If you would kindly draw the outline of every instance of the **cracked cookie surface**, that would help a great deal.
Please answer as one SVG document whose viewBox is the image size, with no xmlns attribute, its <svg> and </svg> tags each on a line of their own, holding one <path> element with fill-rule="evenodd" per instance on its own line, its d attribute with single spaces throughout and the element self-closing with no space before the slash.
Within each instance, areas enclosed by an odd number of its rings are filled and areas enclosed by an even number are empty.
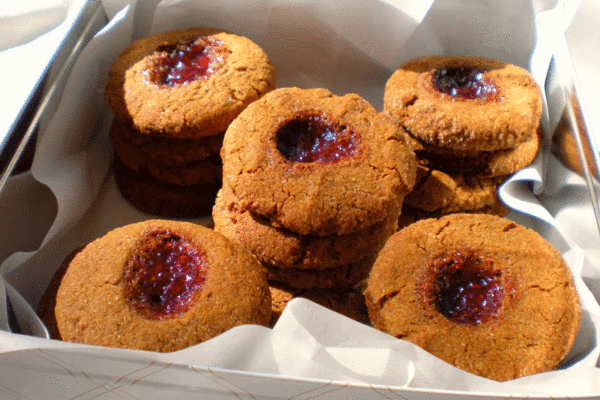
<svg viewBox="0 0 600 400">
<path fill-rule="evenodd" d="M 377 254 L 376 252 L 369 252 L 360 259 L 350 263 L 333 268 L 319 269 L 282 268 L 263 262 L 261 263 L 267 272 L 267 277 L 271 283 L 275 282 L 284 283 L 296 289 L 340 289 L 349 287 L 359 283 L 367 278 Z"/>
<path fill-rule="evenodd" d="M 394 115 L 410 134 L 431 145 L 463 151 L 492 151 L 514 147 L 530 138 L 538 128 L 542 111 L 542 104 L 539 88 L 528 72 L 520 67 L 481 57 L 453 56 L 448 57 L 435 55 L 409 61 L 393 73 L 386 84 L 384 99 L 384 111 Z M 459 68 L 461 67 L 473 68 L 482 72 L 483 78 L 493 84 L 498 89 L 494 99 L 468 99 L 456 98 L 437 89 L 433 84 L 435 72 L 442 68 Z"/>
<path fill-rule="evenodd" d="M 494 214 L 502 216 L 508 212 L 508 208 L 504 205 L 497 195 L 498 187 L 507 180 L 509 176 L 500 176 L 489 178 L 481 178 L 450 174 L 437 170 L 419 166 L 417 170 L 417 177 L 414 189 L 405 197 L 404 205 L 412 207 L 426 213 L 437 213 L 441 215 L 456 212 L 474 212 L 480 210 L 485 210 Z"/>
<path fill-rule="evenodd" d="M 294 298 L 305 298 L 354 320 L 364 323 L 368 323 L 368 316 L 364 300 L 363 289 L 360 284 L 352 287 L 341 289 L 295 289 L 283 284 L 271 283 L 270 286 L 272 301 L 272 307 L 273 315 L 271 324 L 275 323 L 289 302 Z"/>
<path fill-rule="evenodd" d="M 66 263 L 66 269 L 56 293 L 54 315 L 61 340 L 111 347 L 167 352 L 174 351 L 205 341 L 233 327 L 245 324 L 268 325 L 271 315 L 271 297 L 264 270 L 251 254 L 236 243 L 205 227 L 187 222 L 160 220 L 148 220 L 115 229 L 87 245 Z"/>
<path fill-rule="evenodd" d="M 275 87 L 275 72 L 264 51 L 250 39 L 220 30 L 205 28 L 191 28 L 182 30 L 164 32 L 134 42 L 123 51 L 113 64 L 105 90 L 106 99 L 118 118 L 132 121 L 134 128 L 144 134 L 186 139 L 219 134 L 225 131 L 230 122 L 248 105 Z M 190 56 L 182 60 L 191 64 L 209 62 L 209 69 L 205 74 L 189 81 L 165 84 L 155 79 L 154 75 L 162 73 L 167 67 L 160 64 L 169 62 L 179 50 L 176 46 L 190 47 L 203 46 L 210 50 L 203 60 L 197 61 Z"/>
<path fill-rule="evenodd" d="M 445 361 L 474 374 L 501 381 L 555 369 L 568 353 L 577 335 L 581 318 L 581 308 L 570 272 L 559 252 L 537 233 L 505 218 L 482 214 L 456 214 L 440 218 L 421 220 L 401 230 L 390 238 L 378 256 L 368 280 L 365 295 L 371 321 L 375 327 L 392 335 L 412 342 Z M 444 291 L 450 291 L 454 296 L 444 297 Z"/>
<path fill-rule="evenodd" d="M 271 226 L 263 219 L 254 215 L 248 211 L 240 211 L 237 202 L 228 187 L 223 187 L 217 197 L 213 213 L 214 229 L 229 238 L 239 241 L 261 261 L 276 266 L 281 269 L 289 268 L 298 269 L 313 269 L 318 270 L 336 268 L 363 258 L 365 254 L 378 251 L 389 237 L 397 230 L 398 222 L 397 217 L 393 216 L 386 221 L 374 225 L 366 230 L 346 235 L 319 236 L 315 235 L 300 235 L 291 231 Z"/>
<path fill-rule="evenodd" d="M 281 88 L 271 92 L 252 104 L 238 116 L 226 132 L 222 151 L 224 184 L 229 186 L 239 201 L 242 210 L 248 210 L 267 219 L 270 224 L 301 234 L 342 235 L 366 229 L 395 213 L 399 214 L 403 199 L 414 183 L 416 161 L 413 153 L 407 147 L 396 126 L 358 95 L 350 94 L 340 97 L 324 89 Z M 293 159 L 296 149 L 304 158 Z M 297 131 L 305 132 L 305 136 L 294 136 Z M 313 139 L 320 144 L 305 144 Z"/>
<path fill-rule="evenodd" d="M 417 157 L 419 164 L 424 167 L 437 170 L 452 175 L 462 175 L 469 178 L 479 177 L 484 178 L 491 178 L 510 175 L 531 164 L 536 158 L 541 150 L 543 134 L 540 127 L 537 132 L 525 141 L 512 148 L 493 151 L 460 151 L 429 145 L 410 136 L 408 140 Z"/>
</svg>

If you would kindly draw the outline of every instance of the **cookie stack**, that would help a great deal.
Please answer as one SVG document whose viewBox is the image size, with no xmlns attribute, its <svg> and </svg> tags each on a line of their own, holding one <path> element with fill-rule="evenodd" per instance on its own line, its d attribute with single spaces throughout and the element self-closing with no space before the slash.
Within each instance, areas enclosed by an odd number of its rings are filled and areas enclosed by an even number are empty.
<svg viewBox="0 0 600 400">
<path fill-rule="evenodd" d="M 404 216 L 411 214 L 417 219 L 457 212 L 475 212 L 502 215 L 508 211 L 496 195 L 498 188 L 510 175 L 532 163 L 541 149 L 540 121 L 542 106 L 539 88 L 528 72 L 520 67 L 481 57 L 453 56 L 429 56 L 410 61 L 395 71 L 386 84 L 384 99 L 384 112 L 395 118 L 397 122 L 412 138 L 412 147 L 419 161 L 416 186 L 405 200 Z"/>
<path fill-rule="evenodd" d="M 378 113 L 371 105 L 357 95 L 351 94 L 339 97 L 324 89 L 281 88 L 271 92 L 252 104 L 235 119 L 226 132 L 221 155 L 223 160 L 223 187 L 219 193 L 213 212 L 214 229 L 243 244 L 266 268 L 272 288 L 285 291 L 292 296 L 306 290 L 326 292 L 338 298 L 341 292 L 348 293 L 365 279 L 378 252 L 389 236 L 395 232 L 404 197 L 414 185 L 417 161 L 389 117 Z"/>
<path fill-rule="evenodd" d="M 222 145 L 223 135 L 229 124 L 245 107 L 275 87 L 274 71 L 264 51 L 249 39 L 218 30 L 205 28 L 191 28 L 186 30 L 165 32 L 134 42 L 123 51 L 113 64 L 105 91 L 107 101 L 116 115 L 109 135 L 115 151 L 114 168 L 117 185 L 124 197 L 138 209 L 156 215 L 167 217 L 196 217 L 210 214 L 218 191 L 221 187 L 222 165 L 219 154 Z"/>
</svg>

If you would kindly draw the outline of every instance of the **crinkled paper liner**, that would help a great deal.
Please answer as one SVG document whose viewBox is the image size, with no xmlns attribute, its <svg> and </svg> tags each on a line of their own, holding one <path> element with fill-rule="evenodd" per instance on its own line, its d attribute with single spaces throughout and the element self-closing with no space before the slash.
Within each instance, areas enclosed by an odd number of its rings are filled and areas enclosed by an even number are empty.
<svg viewBox="0 0 600 400">
<path fill-rule="evenodd" d="M 598 332 L 600 325 L 600 280 L 597 257 L 598 235 L 584 179 L 564 168 L 548 151 L 549 136 L 565 103 L 560 89 L 565 81 L 550 68 L 554 43 L 568 25 L 576 5 L 560 1 L 551 8 L 538 1 L 464 2 L 457 0 L 421 2 L 381 1 L 269 1 L 223 2 L 178 1 L 163 2 L 154 10 L 155 2 L 104 1 L 110 21 L 87 46 L 73 70 L 56 111 L 43 122 L 31 173 L 14 178 L 2 198 L 5 214 L 24 206 L 30 213 L 27 217 L 15 212 L 15 228 L 43 226 L 48 231 L 36 250 L 15 252 L 4 261 L 0 270 L 0 290 L 6 293 L 7 302 L 0 302 L 0 392 L 37 397 L 72 398 L 170 396 L 190 395 L 201 390 L 207 398 L 382 398 L 513 397 L 589 397 L 600 396 Z M 572 270 L 583 307 L 583 324 L 574 346 L 560 370 L 500 383 L 474 376 L 450 366 L 413 345 L 394 338 L 301 298 L 291 301 L 275 327 L 241 326 L 197 346 L 169 354 L 100 348 L 51 340 L 34 310 L 54 271 L 70 251 L 120 225 L 149 218 L 131 207 L 120 196 L 110 172 L 111 150 L 106 135 L 112 116 L 103 99 L 103 89 L 109 67 L 121 50 L 132 40 L 154 32 L 197 25 L 219 27 L 251 38 L 265 49 L 277 70 L 278 86 L 326 87 L 336 94 L 356 92 L 381 110 L 384 84 L 399 63 L 426 54 L 470 54 L 496 58 L 528 68 L 546 92 L 542 124 L 546 133 L 546 148 L 533 165 L 517 173 L 500 190 L 500 196 L 512 210 L 508 217 L 541 233 L 561 251 Z M 23 334 L 9 333 L 8 303 Z"/>
</svg>

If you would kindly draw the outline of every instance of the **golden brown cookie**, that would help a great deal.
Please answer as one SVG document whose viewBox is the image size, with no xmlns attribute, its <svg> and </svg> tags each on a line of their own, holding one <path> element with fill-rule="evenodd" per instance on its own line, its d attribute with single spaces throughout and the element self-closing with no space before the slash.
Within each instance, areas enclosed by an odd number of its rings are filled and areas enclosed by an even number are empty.
<svg viewBox="0 0 600 400">
<path fill-rule="evenodd" d="M 223 134 L 203 137 L 195 139 L 177 139 L 152 136 L 143 134 L 134 129 L 130 121 L 125 121 L 114 118 L 109 134 L 111 144 L 121 160 L 132 169 L 137 171 L 146 166 L 184 167 L 207 160 L 218 159 L 220 164 L 220 152 L 223 140 Z"/>
<path fill-rule="evenodd" d="M 221 187 L 221 179 L 208 182 L 189 185 L 170 184 L 157 179 L 147 171 L 135 171 L 128 167 L 115 155 L 112 165 L 115 179 L 120 194 L 133 206 L 139 210 L 155 216 L 170 218 L 192 218 L 210 216 L 214 205 L 217 194 Z"/>
<path fill-rule="evenodd" d="M 132 121 L 134 128 L 144 134 L 184 139 L 215 135 L 224 132 L 231 121 L 248 105 L 275 87 L 275 76 L 273 68 L 263 50 L 249 39 L 219 30 L 206 28 L 191 28 L 183 30 L 164 32 L 134 42 L 123 51 L 112 66 L 105 91 L 107 101 L 118 119 Z"/>
<path fill-rule="evenodd" d="M 285 284 L 296 289 L 336 289 L 340 290 L 357 284 L 367 278 L 378 252 L 372 252 L 365 255 L 361 258 L 351 263 L 339 266 L 334 268 L 318 269 L 280 268 L 277 266 L 262 262 L 263 267 L 266 269 L 268 279 L 272 282 L 276 282 Z"/>
<path fill-rule="evenodd" d="M 221 181 L 222 173 L 222 163 L 219 155 L 219 151 L 209 154 L 207 149 L 198 146 L 198 153 L 203 153 L 202 159 L 198 160 L 190 161 L 186 163 L 178 163 L 173 159 L 165 158 L 162 160 L 155 160 L 148 157 L 144 154 L 142 150 L 131 143 L 125 143 L 119 139 L 111 140 L 114 143 L 115 153 L 119 160 L 129 168 L 137 172 L 147 172 L 157 180 L 165 183 L 184 186 Z M 218 135 L 210 137 L 211 138 L 219 139 Z M 165 150 L 170 146 L 165 142 Z M 172 149 L 174 155 L 176 150 Z M 166 139 L 167 143 L 171 139 Z"/>
<path fill-rule="evenodd" d="M 113 64 L 105 90 L 105 96 L 116 117 L 111 128 L 110 137 L 116 153 L 115 169 L 118 187 L 123 197 L 138 209 L 162 217 L 195 217 L 209 215 L 221 184 L 222 168 L 220 153 L 224 131 L 232 120 L 250 103 L 275 87 L 274 71 L 264 51 L 249 39 L 215 29 L 192 28 L 183 30 L 164 32 L 134 42 L 123 51 Z"/>
<path fill-rule="evenodd" d="M 414 343 L 441 359 L 469 372 L 495 380 L 502 381 L 555 369 L 569 352 L 580 327 L 581 308 L 569 269 L 558 251 L 539 234 L 505 218 L 482 214 L 455 214 L 446 217 L 418 221 L 392 236 L 380 253 L 369 276 L 365 296 L 370 318 L 374 327 L 397 337 Z"/>
<path fill-rule="evenodd" d="M 405 197 L 404 206 L 409 206 L 428 213 L 437 213 L 441 215 L 456 212 L 472 212 L 486 210 L 493 214 L 504 215 L 509 211 L 497 195 L 498 187 L 507 180 L 509 176 L 501 176 L 490 178 L 482 178 L 459 175 L 451 175 L 440 171 L 419 166 L 417 171 L 417 179 L 414 189 Z"/>
<path fill-rule="evenodd" d="M 38 304 L 37 311 L 38 315 L 45 325 L 48 330 L 51 339 L 61 340 L 60 333 L 58 329 L 55 312 L 56 300 L 56 296 L 64 276 L 70 263 L 77 254 L 85 247 L 83 246 L 71 252 L 63 261 L 60 266 L 54 274 L 48 286 Z"/>
<path fill-rule="evenodd" d="M 398 217 L 394 215 L 386 221 L 374 225 L 365 230 L 345 235 L 318 236 L 314 235 L 301 235 L 285 229 L 271 226 L 265 219 L 255 215 L 248 211 L 241 211 L 238 205 L 238 201 L 227 187 L 223 187 L 217 197 L 213 213 L 213 218 L 215 225 L 215 230 L 230 238 L 240 242 L 261 261 L 281 268 L 310 269 L 318 270 L 338 267 L 362 259 L 366 253 L 376 252 L 383 246 L 385 242 L 397 229 Z"/>
<path fill-rule="evenodd" d="M 512 148 L 493 151 L 458 151 L 429 145 L 416 139 L 410 140 L 411 146 L 417 157 L 419 164 L 425 167 L 438 170 L 448 174 L 475 177 L 489 178 L 510 175 L 528 166 L 535 160 L 542 148 L 542 131 L 539 127 L 537 132 L 525 141 Z"/>
<path fill-rule="evenodd" d="M 271 283 L 270 286 L 272 301 L 272 316 L 271 325 L 275 324 L 283 312 L 288 302 L 295 298 L 305 298 L 329 309 L 359 322 L 368 323 L 368 315 L 362 291 L 364 289 L 359 285 L 345 289 L 338 290 L 334 289 L 323 289 L 301 290 L 293 288 L 283 284 Z"/>
<path fill-rule="evenodd" d="M 536 83 L 528 72 L 522 68 L 495 60 L 479 57 L 434 55 L 411 60 L 395 71 L 386 84 L 384 99 L 384 112 L 392 114 L 410 134 L 430 145 L 462 151 L 493 151 L 515 147 L 535 134 L 538 128 L 542 111 L 540 91 Z"/>
<path fill-rule="evenodd" d="M 281 88 L 269 93 L 243 111 L 230 126 L 226 132 L 222 151 L 224 184 L 230 187 L 239 201 L 242 210 L 248 210 L 267 219 L 270 224 L 304 235 L 343 235 L 367 229 L 399 212 L 405 195 L 413 185 L 416 165 L 414 154 L 408 149 L 398 133 L 398 128 L 384 115 L 380 114 L 365 100 L 354 94 L 339 97 L 324 89 Z"/>
<path fill-rule="evenodd" d="M 186 222 L 150 220 L 121 227 L 90 243 L 69 262 L 56 296 L 54 315 L 62 340 L 102 346 L 167 352 L 181 349 L 209 339 L 231 328 L 244 324 L 268 324 L 271 314 L 271 301 L 269 288 L 263 269 L 253 257 L 240 246 L 208 228 Z"/>
<path fill-rule="evenodd" d="M 500 203 L 495 203 L 475 209 L 463 211 L 453 211 L 449 212 L 437 211 L 427 211 L 405 204 L 403 206 L 402 213 L 398 220 L 398 230 L 401 230 L 411 224 L 423 219 L 438 218 L 452 214 L 460 213 L 481 214 L 488 214 L 502 217 L 507 215 L 509 210 L 503 203 L 499 202 Z"/>
</svg>

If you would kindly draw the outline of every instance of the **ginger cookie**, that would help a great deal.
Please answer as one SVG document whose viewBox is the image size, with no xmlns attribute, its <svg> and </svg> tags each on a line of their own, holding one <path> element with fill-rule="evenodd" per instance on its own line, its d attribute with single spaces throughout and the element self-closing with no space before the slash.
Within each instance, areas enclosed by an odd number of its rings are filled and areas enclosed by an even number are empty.
<svg viewBox="0 0 600 400">
<path fill-rule="evenodd" d="M 288 302 L 295 298 L 304 298 L 345 316 L 359 322 L 368 323 L 368 315 L 363 293 L 363 289 L 360 284 L 344 289 L 295 289 L 284 284 L 271 283 L 270 286 L 272 301 L 272 318 L 271 325 L 275 324 L 283 312 Z"/>
<path fill-rule="evenodd" d="M 410 218 L 428 215 L 432 217 L 459 212 L 505 215 L 508 211 L 497 195 L 497 190 L 514 173 L 528 166 L 535 160 L 542 148 L 542 131 L 540 125 L 542 106 L 539 88 L 528 72 L 520 67 L 481 57 L 455 56 L 427 56 L 407 62 L 392 74 L 386 85 L 384 97 L 384 112 L 392 117 L 396 124 L 407 132 L 407 142 L 418 159 L 417 183 L 405 199 L 405 205 L 416 211 Z"/>
<path fill-rule="evenodd" d="M 168 218 L 193 218 L 210 216 L 214 205 L 217 194 L 221 187 L 221 179 L 216 179 L 210 182 L 187 185 L 173 184 L 159 180 L 146 170 L 134 171 L 123 163 L 116 155 L 112 165 L 116 184 L 120 193 L 125 200 L 137 209 L 150 215 Z"/>
<path fill-rule="evenodd" d="M 134 128 L 144 134 L 186 139 L 219 134 L 225 131 L 230 122 L 248 105 L 275 87 L 275 77 L 274 70 L 265 52 L 250 39 L 220 30 L 208 28 L 190 28 L 183 30 L 164 32 L 136 41 L 126 48 L 113 64 L 105 91 L 107 101 L 118 119 L 132 121 Z"/>
<path fill-rule="evenodd" d="M 250 39 L 216 29 L 191 28 L 161 33 L 138 40 L 127 47 L 114 62 L 105 89 L 105 99 L 116 115 L 109 135 L 116 154 L 115 159 L 118 187 L 123 197 L 139 210 L 163 217 L 184 217 L 191 218 L 210 214 L 218 188 L 221 184 L 222 166 L 220 157 L 223 135 L 229 124 L 245 107 L 275 87 L 274 70 L 263 50 Z M 188 196 L 198 196 L 196 201 Z"/>
<path fill-rule="evenodd" d="M 493 380 L 504 381 L 557 368 L 572 346 L 580 326 L 581 308 L 570 271 L 560 253 L 538 233 L 507 219 L 487 214 L 455 214 L 441 218 L 420 220 L 393 235 L 379 254 L 368 279 L 365 298 L 373 326 L 398 338 L 412 342 L 438 357 L 464 370 Z"/>
<path fill-rule="evenodd" d="M 540 90 L 530 74 L 522 68 L 495 60 L 481 57 L 432 55 L 409 61 L 393 73 L 386 84 L 384 99 L 384 112 L 389 113 L 398 119 L 403 127 L 413 136 L 430 145 L 462 151 L 492 151 L 516 147 L 520 143 L 527 141 L 537 131 L 542 111 Z"/>
<path fill-rule="evenodd" d="M 323 269 L 336 268 L 363 258 L 365 254 L 378 251 L 389 237 L 397 230 L 398 218 L 394 215 L 386 221 L 374 225 L 365 230 L 345 235 L 320 236 L 316 235 L 302 235 L 282 228 L 274 227 L 266 220 L 247 211 L 241 211 L 236 198 L 225 185 L 218 194 L 213 212 L 213 218 L 215 225 L 215 230 L 230 238 L 240 242 L 262 262 L 283 268 L 319 270 Z"/>
<path fill-rule="evenodd" d="M 575 136 L 576 134 L 575 125 L 579 132 L 580 138 L 583 148 L 583 153 L 591 173 L 595 177 L 599 176 L 597 170 L 592 153 L 588 135 L 581 110 L 577 98 L 573 92 L 570 99 L 575 121 L 571 121 L 567 108 L 564 110 L 552 136 L 552 148 L 553 152 L 564 165 L 581 175 L 585 175 Z"/>
<path fill-rule="evenodd" d="M 415 188 L 405 197 L 404 204 L 428 213 L 437 213 L 441 215 L 456 212 L 472 212 L 482 210 L 495 210 L 494 214 L 501 215 L 507 214 L 508 210 L 497 196 L 498 188 L 509 176 L 503 176 L 488 178 L 482 178 L 448 174 L 440 171 L 419 166 Z"/>
<path fill-rule="evenodd" d="M 270 224 L 304 235 L 310 234 L 323 236 L 348 234 L 366 229 L 389 218 L 393 214 L 399 214 L 403 199 L 414 183 L 416 163 L 414 155 L 399 136 L 397 126 L 358 95 L 335 96 L 326 89 L 281 88 L 269 93 L 246 108 L 229 127 L 225 135 L 222 152 L 224 185 L 228 185 L 239 201 L 241 208 L 266 218 Z"/>
<path fill-rule="evenodd" d="M 262 262 L 263 267 L 266 269 L 268 281 L 287 285 L 296 289 L 342 289 L 350 287 L 357 284 L 367 278 L 378 252 L 372 252 L 366 254 L 361 258 L 349 263 L 334 268 L 318 269 L 282 268 L 277 266 Z"/>
<path fill-rule="evenodd" d="M 245 324 L 268 325 L 271 315 L 271 297 L 264 270 L 252 256 L 238 244 L 207 228 L 192 223 L 162 220 L 149 220 L 115 229 L 84 247 L 69 261 L 56 294 L 54 314 L 61 340 L 101 346 L 169 352 L 185 348 L 209 339 L 233 327 Z"/>
<path fill-rule="evenodd" d="M 114 118 L 109 134 L 111 144 L 121 160 L 132 169 L 138 171 L 142 168 L 156 165 L 168 167 L 183 167 L 200 163 L 206 160 L 219 159 L 218 164 L 221 164 L 219 155 L 223 140 L 223 134 L 207 136 L 194 139 L 176 139 L 150 136 L 141 133 L 133 128 L 132 123 Z"/>
<path fill-rule="evenodd" d="M 510 175 L 528 166 L 536 159 L 542 148 L 542 140 L 543 134 L 540 127 L 537 132 L 525 141 L 512 148 L 493 151 L 461 151 L 428 145 L 421 141 L 414 139 L 410 142 L 420 165 L 452 175 L 462 175 L 466 177 L 472 177 L 491 178 Z"/>
</svg>

